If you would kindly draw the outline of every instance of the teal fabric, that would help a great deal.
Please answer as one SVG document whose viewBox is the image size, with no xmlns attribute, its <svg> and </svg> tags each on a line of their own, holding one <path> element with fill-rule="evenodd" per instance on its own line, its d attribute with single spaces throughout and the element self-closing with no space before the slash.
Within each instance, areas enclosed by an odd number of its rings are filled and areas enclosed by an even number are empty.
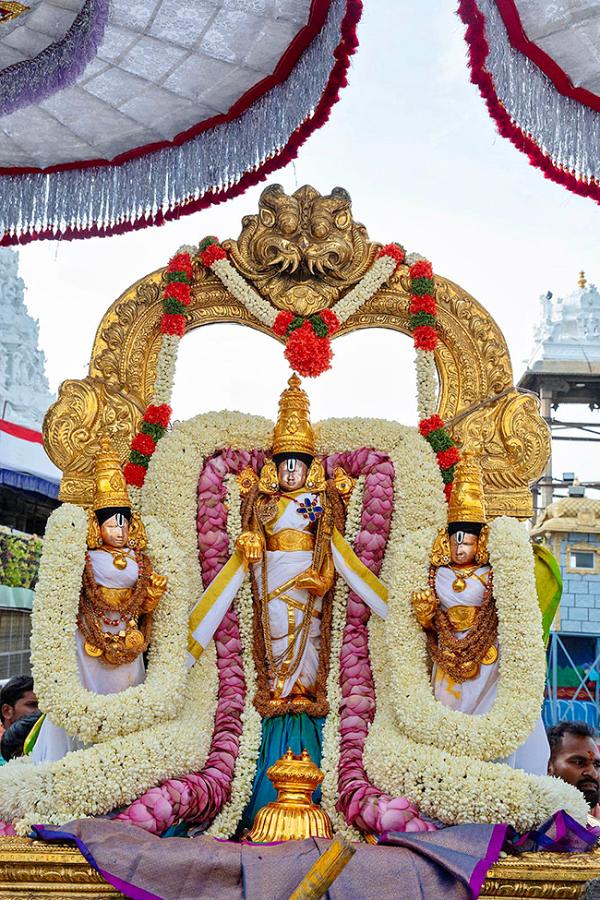
<svg viewBox="0 0 600 900">
<path fill-rule="evenodd" d="M 316 766 L 320 766 L 322 753 L 322 733 L 325 717 L 316 718 L 303 713 L 266 718 L 262 721 L 262 739 L 251 797 L 242 817 L 241 830 L 250 828 L 259 809 L 276 799 L 276 791 L 267 776 L 267 770 L 290 749 L 298 755 L 306 748 Z M 315 793 L 315 802 L 320 801 L 320 787 Z"/>
<path fill-rule="evenodd" d="M 18 587 L 10 587 L 1 583 L 0 588 L 0 609 L 14 609 L 31 611 L 33 606 L 34 591 L 29 589 Z"/>
</svg>

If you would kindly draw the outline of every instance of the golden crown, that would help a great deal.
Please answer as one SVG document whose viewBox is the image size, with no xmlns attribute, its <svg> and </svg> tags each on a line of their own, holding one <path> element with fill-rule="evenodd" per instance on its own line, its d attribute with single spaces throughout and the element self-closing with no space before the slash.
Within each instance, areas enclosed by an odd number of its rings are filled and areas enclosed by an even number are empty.
<svg viewBox="0 0 600 900">
<path fill-rule="evenodd" d="M 483 523 L 487 521 L 483 488 L 481 468 L 475 455 L 468 451 L 464 451 L 456 467 L 453 485 L 448 510 L 448 523 L 458 522 Z"/>
<path fill-rule="evenodd" d="M 99 510 L 111 507 L 131 507 L 126 482 L 121 467 L 120 461 L 108 438 L 103 438 L 100 443 L 100 451 L 95 458 L 95 479 L 94 510 Z"/>
<path fill-rule="evenodd" d="M 278 419 L 273 432 L 273 455 L 284 453 L 304 453 L 314 457 L 316 452 L 314 434 L 310 421 L 310 412 L 308 396 L 304 390 L 300 387 L 301 383 L 297 375 L 293 373 L 288 382 L 288 387 L 280 396 Z"/>
</svg>

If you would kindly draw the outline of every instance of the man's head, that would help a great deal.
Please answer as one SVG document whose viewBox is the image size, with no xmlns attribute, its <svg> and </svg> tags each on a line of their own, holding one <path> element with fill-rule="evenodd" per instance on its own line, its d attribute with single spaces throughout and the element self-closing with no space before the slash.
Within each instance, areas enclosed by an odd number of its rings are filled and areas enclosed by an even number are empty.
<svg viewBox="0 0 600 900">
<path fill-rule="evenodd" d="M 33 712 L 38 709 L 38 701 L 33 689 L 33 679 L 29 676 L 15 676 L 6 683 L 0 692 L 0 718 L 5 729 L 9 727 L 20 718 Z"/>
<path fill-rule="evenodd" d="M 598 750 L 596 733 L 587 723 L 562 721 L 548 730 L 551 755 L 548 765 L 548 774 L 553 775 L 578 788 L 584 796 L 591 809 L 600 801 L 600 751 Z"/>
<path fill-rule="evenodd" d="M 448 528 L 448 532 L 450 540 L 450 553 L 452 563 L 459 565 L 469 565 L 473 563 L 479 547 L 479 536 L 483 527 L 482 524 L 463 522 L 454 522 L 449 524 Z"/>
<path fill-rule="evenodd" d="M 307 454 L 282 453 L 274 456 L 274 461 L 277 468 L 278 481 L 281 488 L 284 492 L 289 492 L 302 489 L 305 483 L 308 470 L 313 459 Z"/>
<path fill-rule="evenodd" d="M 108 508 L 97 510 L 96 513 L 100 529 L 100 534 L 104 545 L 118 549 L 121 549 L 127 546 L 129 535 L 129 529 L 131 518 L 131 509 L 124 507 L 108 507 Z"/>
</svg>

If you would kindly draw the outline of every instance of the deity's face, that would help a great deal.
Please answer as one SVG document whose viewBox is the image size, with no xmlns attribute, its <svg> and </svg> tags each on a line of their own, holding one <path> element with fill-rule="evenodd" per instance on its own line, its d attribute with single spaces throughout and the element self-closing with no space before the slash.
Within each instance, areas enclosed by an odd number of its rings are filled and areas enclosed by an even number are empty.
<svg viewBox="0 0 600 900">
<path fill-rule="evenodd" d="M 452 563 L 459 565 L 469 565 L 473 563 L 478 549 L 478 539 L 477 535 L 459 531 L 450 536 L 450 551 Z"/>
<path fill-rule="evenodd" d="M 289 492 L 301 489 L 304 485 L 307 473 L 307 466 L 303 461 L 297 458 L 289 458 L 279 463 L 277 470 L 279 485 L 284 492 Z"/>
<path fill-rule="evenodd" d="M 120 549 L 128 545 L 129 533 L 129 522 L 125 515 L 119 512 L 108 519 L 100 526 L 100 534 L 104 545 L 113 548 Z"/>
</svg>

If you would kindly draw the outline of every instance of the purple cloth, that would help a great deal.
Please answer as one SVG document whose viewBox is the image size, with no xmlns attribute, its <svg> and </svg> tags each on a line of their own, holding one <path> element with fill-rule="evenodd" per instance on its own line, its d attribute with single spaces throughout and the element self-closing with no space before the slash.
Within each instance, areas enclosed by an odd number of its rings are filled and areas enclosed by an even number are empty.
<svg viewBox="0 0 600 900">
<path fill-rule="evenodd" d="M 127 823 L 103 819 L 83 819 L 61 826 L 36 826 L 35 831 L 45 840 L 73 840 L 94 869 L 126 896 L 138 900 L 265 900 L 287 900 L 313 864 L 329 848 L 330 840 L 314 839 L 269 845 L 257 845 L 220 841 L 209 837 L 161 839 Z M 400 896 L 418 900 L 442 897 L 446 900 L 467 900 L 478 895 L 488 869 L 497 859 L 506 831 L 506 826 L 463 825 L 423 834 L 390 834 L 377 846 L 357 844 L 357 851 L 328 892 L 328 900 L 396 900 Z"/>
<path fill-rule="evenodd" d="M 589 851 L 598 841 L 600 837 L 600 827 L 584 827 L 563 811 L 558 811 L 538 829 L 522 834 L 517 833 L 511 827 L 507 835 L 507 848 L 517 853 L 536 851 L 565 852 L 577 853 Z"/>
</svg>

